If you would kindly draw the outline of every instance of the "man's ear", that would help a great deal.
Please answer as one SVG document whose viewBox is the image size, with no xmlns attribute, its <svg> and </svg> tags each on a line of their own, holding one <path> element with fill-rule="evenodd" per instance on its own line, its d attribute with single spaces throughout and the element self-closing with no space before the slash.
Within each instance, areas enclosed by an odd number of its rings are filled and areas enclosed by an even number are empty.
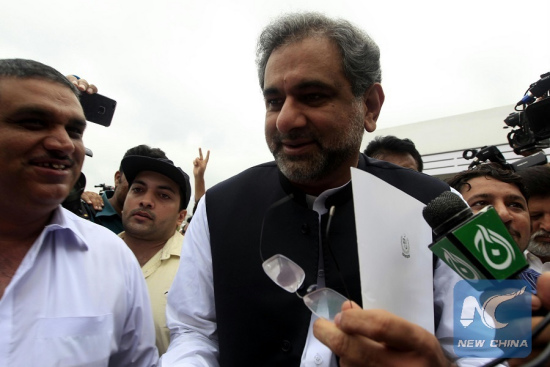
<svg viewBox="0 0 550 367">
<path fill-rule="evenodd" d="M 177 222 L 177 226 L 178 228 L 185 219 L 187 214 L 187 210 L 185 208 L 178 213 Z"/>
<path fill-rule="evenodd" d="M 115 189 L 117 185 L 121 182 L 121 178 L 122 174 L 121 172 L 117 170 L 115 173 L 114 177 Z"/>
<path fill-rule="evenodd" d="M 376 127 L 376 123 L 380 113 L 382 106 L 384 102 L 385 98 L 384 92 L 380 83 L 375 83 L 370 87 L 365 92 L 363 96 L 363 101 L 365 109 L 364 124 L 366 132 L 371 132 L 375 131 Z"/>
</svg>

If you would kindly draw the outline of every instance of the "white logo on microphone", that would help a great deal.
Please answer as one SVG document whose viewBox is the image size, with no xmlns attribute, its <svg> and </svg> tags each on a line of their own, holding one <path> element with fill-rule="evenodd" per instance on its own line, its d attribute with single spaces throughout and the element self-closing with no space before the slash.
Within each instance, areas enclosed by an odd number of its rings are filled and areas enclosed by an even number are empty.
<svg viewBox="0 0 550 367">
<path fill-rule="evenodd" d="M 443 250 L 445 262 L 455 270 L 463 279 L 472 280 L 477 280 L 481 279 L 481 277 L 475 268 L 474 268 L 469 264 L 459 257 L 450 252 L 445 249 L 441 249 Z"/>
<path fill-rule="evenodd" d="M 477 227 L 480 229 L 475 233 L 474 242 L 476 248 L 483 256 L 488 265 L 493 268 L 499 270 L 506 269 L 515 259 L 515 255 L 513 245 L 508 242 L 504 237 L 497 233 L 478 224 Z M 503 256 L 502 255 L 501 251 L 504 251 L 506 256 L 500 264 L 493 261 L 492 258 Z M 488 252 L 488 245 L 491 244 L 493 248 Z"/>
</svg>

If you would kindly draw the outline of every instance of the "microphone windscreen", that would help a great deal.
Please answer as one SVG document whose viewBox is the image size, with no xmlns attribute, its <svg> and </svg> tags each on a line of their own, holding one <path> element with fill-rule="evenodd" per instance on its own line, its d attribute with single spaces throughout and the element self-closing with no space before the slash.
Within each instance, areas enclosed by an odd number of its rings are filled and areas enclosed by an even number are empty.
<svg viewBox="0 0 550 367">
<path fill-rule="evenodd" d="M 423 210 L 423 216 L 427 223 L 434 229 L 439 227 L 451 218 L 469 208 L 465 202 L 456 194 L 450 191 L 445 191 L 430 202 L 427 205 Z"/>
</svg>

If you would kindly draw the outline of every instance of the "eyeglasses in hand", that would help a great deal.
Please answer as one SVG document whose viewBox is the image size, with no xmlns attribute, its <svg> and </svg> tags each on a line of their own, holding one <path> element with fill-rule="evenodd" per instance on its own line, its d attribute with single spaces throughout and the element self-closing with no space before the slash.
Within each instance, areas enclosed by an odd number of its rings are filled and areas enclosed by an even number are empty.
<svg viewBox="0 0 550 367">
<path fill-rule="evenodd" d="M 265 272 L 276 284 L 290 293 L 294 293 L 303 300 L 306 306 L 318 317 L 333 321 L 335 316 L 341 311 L 342 304 L 350 299 L 329 288 L 320 288 L 307 293 L 304 297 L 297 292 L 302 285 L 305 278 L 305 272 L 299 265 L 287 257 L 281 254 L 277 254 L 262 262 L 262 266 Z M 341 275 L 340 270 L 328 242 L 330 225 L 335 209 L 332 207 L 329 214 L 329 219 L 327 223 L 326 236 L 327 246 L 334 261 L 347 293 L 347 289 Z M 287 197 L 274 203 L 266 212 L 285 202 L 292 197 Z M 260 241 L 260 255 L 262 259 L 261 247 L 265 217 L 264 215 L 261 232 Z"/>
</svg>

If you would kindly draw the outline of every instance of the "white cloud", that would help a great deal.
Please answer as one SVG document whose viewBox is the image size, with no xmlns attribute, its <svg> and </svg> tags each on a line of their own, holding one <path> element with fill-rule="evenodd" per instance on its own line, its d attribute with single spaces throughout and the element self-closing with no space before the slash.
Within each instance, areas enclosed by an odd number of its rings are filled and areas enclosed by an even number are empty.
<svg viewBox="0 0 550 367">
<path fill-rule="evenodd" d="M 250 166 L 271 159 L 263 137 L 263 104 L 254 64 L 256 39 L 263 26 L 280 13 L 299 10 L 318 10 L 330 16 L 347 18 L 369 32 L 381 47 L 386 100 L 378 126 L 386 127 L 511 104 L 519 100 L 528 86 L 549 69 L 550 43 L 542 34 L 550 4 L 547 0 L 536 0 L 525 3 L 497 0 L 449 2 L 431 0 L 411 1 L 321 1 L 283 0 L 273 3 L 250 0 L 230 1 L 86 1 L 53 0 L 48 2 L 21 0 L 4 2 L 0 22 L 0 47 L 4 57 L 31 58 L 53 66 L 63 73 L 76 73 L 96 83 L 102 93 L 119 101 L 112 127 L 89 126 L 85 139 L 86 145 L 94 151 L 94 157 L 87 159 L 84 169 L 90 187 L 101 182 L 112 183 L 112 177 L 124 152 L 130 147 L 143 143 L 161 148 L 189 174 L 199 146 L 213 151 L 206 176 L 208 187 Z"/>
</svg>

